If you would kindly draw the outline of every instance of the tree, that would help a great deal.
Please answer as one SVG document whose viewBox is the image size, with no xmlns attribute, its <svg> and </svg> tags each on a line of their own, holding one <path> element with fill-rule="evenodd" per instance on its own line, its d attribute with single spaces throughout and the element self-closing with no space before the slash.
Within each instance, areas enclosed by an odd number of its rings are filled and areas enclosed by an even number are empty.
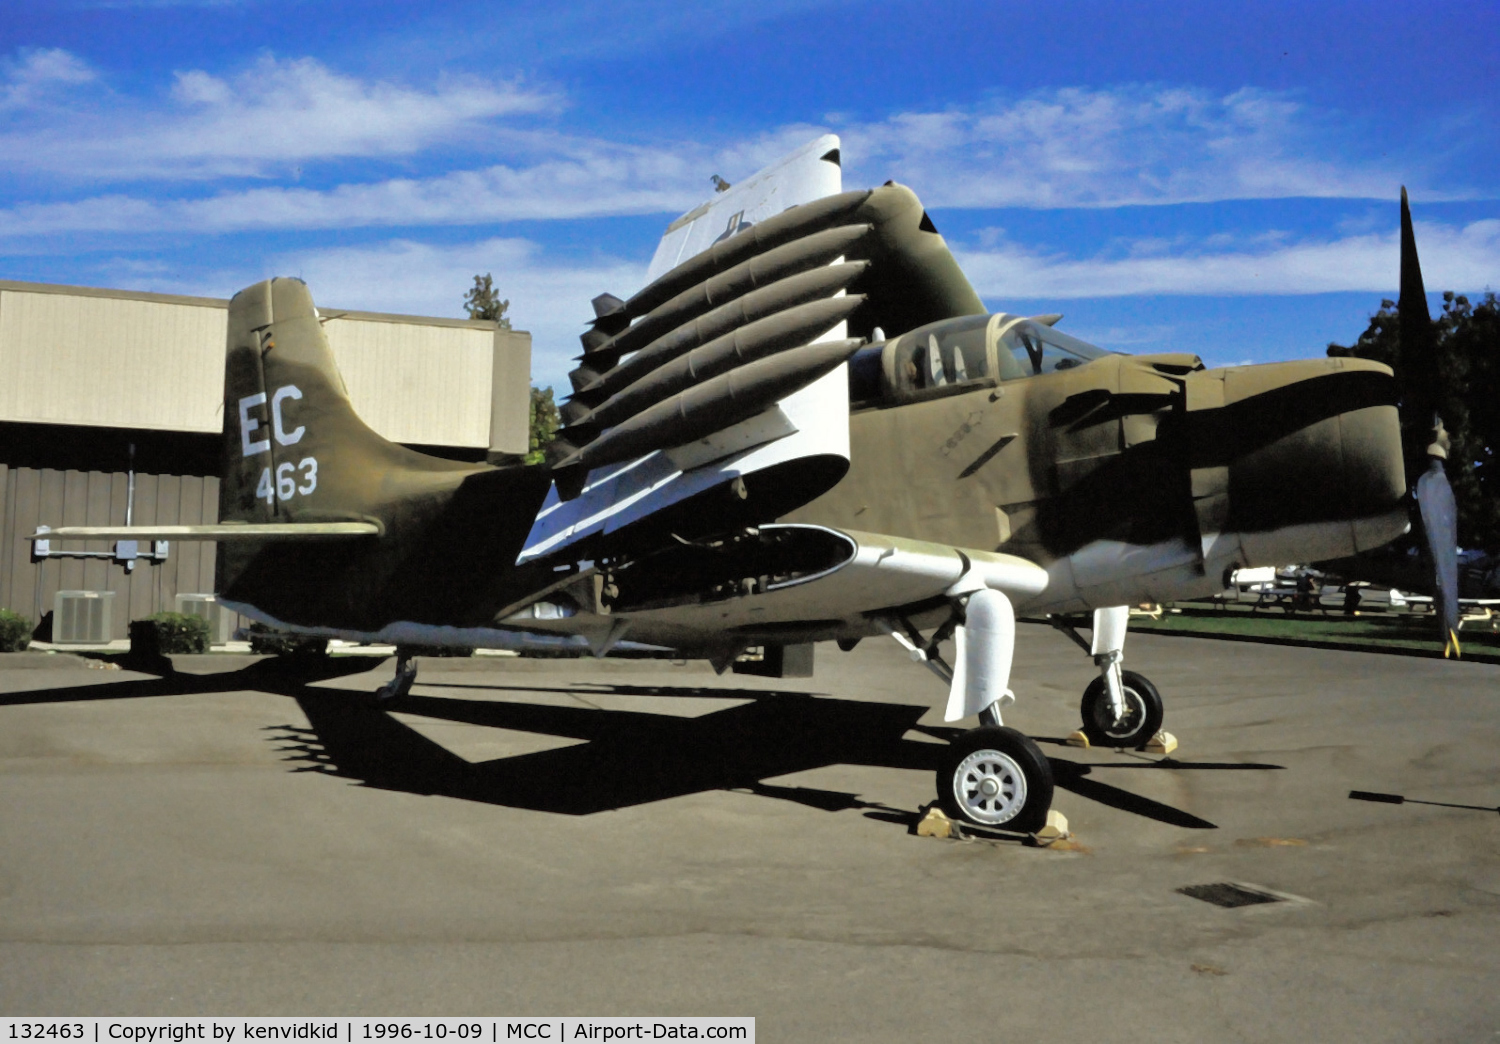
<svg viewBox="0 0 1500 1044">
<path fill-rule="evenodd" d="M 491 274 L 487 273 L 482 276 L 476 274 L 474 278 L 474 286 L 465 294 L 464 305 L 470 319 L 485 320 L 492 320 L 502 329 L 511 329 L 511 322 L 505 315 L 510 303 L 509 299 L 501 300 L 495 290 Z"/>
<path fill-rule="evenodd" d="M 540 389 L 532 385 L 529 400 L 529 449 L 523 460 L 528 464 L 541 463 L 545 458 L 544 447 L 554 440 L 561 421 L 551 387 Z M 511 330 L 511 322 L 505 315 L 511 301 L 500 299 L 494 287 L 491 273 L 474 276 L 474 286 L 465 294 L 464 305 L 470 319 L 495 321 L 500 329 Z"/>
<path fill-rule="evenodd" d="M 544 447 L 555 439 L 560 422 L 559 412 L 554 401 L 554 394 L 551 386 L 541 389 L 533 386 L 530 392 L 529 452 L 524 459 L 527 464 L 541 463 L 545 458 Z"/>
<path fill-rule="evenodd" d="M 1460 547 L 1500 550 L 1500 466 L 1495 459 L 1500 446 L 1500 300 L 1490 291 L 1474 306 L 1466 296 L 1445 291 L 1441 316 L 1433 320 L 1439 373 L 1438 408 L 1452 442 L 1447 470 L 1457 503 Z M 1328 356 L 1368 358 L 1392 366 L 1402 395 L 1409 379 L 1400 366 L 1397 303 L 1385 299 L 1353 346 L 1328 345 Z M 1403 417 L 1403 443 L 1409 476 L 1425 467 L 1425 448 L 1430 440 L 1430 427 L 1424 418 Z"/>
</svg>

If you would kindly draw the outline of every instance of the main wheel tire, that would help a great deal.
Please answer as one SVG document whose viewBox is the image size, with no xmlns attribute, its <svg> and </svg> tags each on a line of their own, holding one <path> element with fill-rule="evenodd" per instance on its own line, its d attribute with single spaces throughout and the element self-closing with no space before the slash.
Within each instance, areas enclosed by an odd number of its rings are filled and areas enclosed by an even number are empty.
<svg viewBox="0 0 1500 1044">
<path fill-rule="evenodd" d="M 1143 676 L 1131 671 L 1122 671 L 1122 682 L 1127 714 L 1122 722 L 1115 723 L 1104 679 L 1097 676 L 1085 690 L 1081 703 L 1082 730 L 1092 744 L 1097 746 L 1141 748 L 1160 730 L 1164 717 L 1163 701 L 1155 686 Z"/>
<path fill-rule="evenodd" d="M 1044 825 L 1053 799 L 1053 779 L 1049 761 L 1032 740 L 1015 730 L 1001 726 L 986 726 L 967 731 L 952 742 L 942 758 L 937 775 L 937 789 L 941 808 L 950 818 L 981 826 L 1033 833 Z"/>
</svg>

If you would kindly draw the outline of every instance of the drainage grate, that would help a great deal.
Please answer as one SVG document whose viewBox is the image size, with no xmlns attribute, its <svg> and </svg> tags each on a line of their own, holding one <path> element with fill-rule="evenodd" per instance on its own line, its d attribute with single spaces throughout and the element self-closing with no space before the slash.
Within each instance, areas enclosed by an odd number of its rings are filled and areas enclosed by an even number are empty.
<svg viewBox="0 0 1500 1044">
<path fill-rule="evenodd" d="M 1176 890 L 1180 893 L 1221 907 L 1232 908 L 1283 901 L 1281 897 L 1240 884 L 1225 882 L 1184 887 Z"/>
</svg>

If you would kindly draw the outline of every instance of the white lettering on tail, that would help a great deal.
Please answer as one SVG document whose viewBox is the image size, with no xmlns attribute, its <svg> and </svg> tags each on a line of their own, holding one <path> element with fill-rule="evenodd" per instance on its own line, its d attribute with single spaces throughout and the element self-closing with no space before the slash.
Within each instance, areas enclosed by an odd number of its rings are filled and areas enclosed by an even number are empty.
<svg viewBox="0 0 1500 1044">
<path fill-rule="evenodd" d="M 276 440 L 282 447 L 298 443 L 305 433 L 305 426 L 299 426 L 289 433 L 285 430 L 282 412 L 282 403 L 286 398 L 302 399 L 302 394 L 296 386 L 290 385 L 278 389 L 271 399 L 273 430 Z"/>
<path fill-rule="evenodd" d="M 265 404 L 268 398 L 264 392 L 242 398 L 239 402 L 239 415 L 242 438 L 243 455 L 247 457 L 270 451 L 270 439 L 252 441 L 252 437 L 260 427 L 260 421 L 250 419 L 249 410 L 257 406 Z"/>
</svg>

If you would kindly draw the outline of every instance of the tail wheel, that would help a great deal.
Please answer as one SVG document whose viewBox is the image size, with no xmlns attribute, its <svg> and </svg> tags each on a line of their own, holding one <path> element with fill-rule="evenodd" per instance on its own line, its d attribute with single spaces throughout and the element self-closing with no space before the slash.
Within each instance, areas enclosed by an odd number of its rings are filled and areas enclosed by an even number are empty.
<svg viewBox="0 0 1500 1044">
<path fill-rule="evenodd" d="M 948 817 L 977 825 L 1026 832 L 1038 831 L 1044 824 L 1052 802 L 1054 786 L 1050 764 L 1036 744 L 1016 730 L 1000 726 L 986 726 L 965 732 L 950 744 L 937 771 L 937 787 L 940 805 Z"/>
<path fill-rule="evenodd" d="M 1160 730 L 1164 717 L 1163 701 L 1155 686 L 1143 676 L 1131 671 L 1124 671 L 1121 678 L 1126 712 L 1121 720 L 1115 721 L 1103 676 L 1096 677 L 1085 690 L 1081 704 L 1082 730 L 1092 744 L 1097 746 L 1138 748 L 1143 746 Z"/>
</svg>

